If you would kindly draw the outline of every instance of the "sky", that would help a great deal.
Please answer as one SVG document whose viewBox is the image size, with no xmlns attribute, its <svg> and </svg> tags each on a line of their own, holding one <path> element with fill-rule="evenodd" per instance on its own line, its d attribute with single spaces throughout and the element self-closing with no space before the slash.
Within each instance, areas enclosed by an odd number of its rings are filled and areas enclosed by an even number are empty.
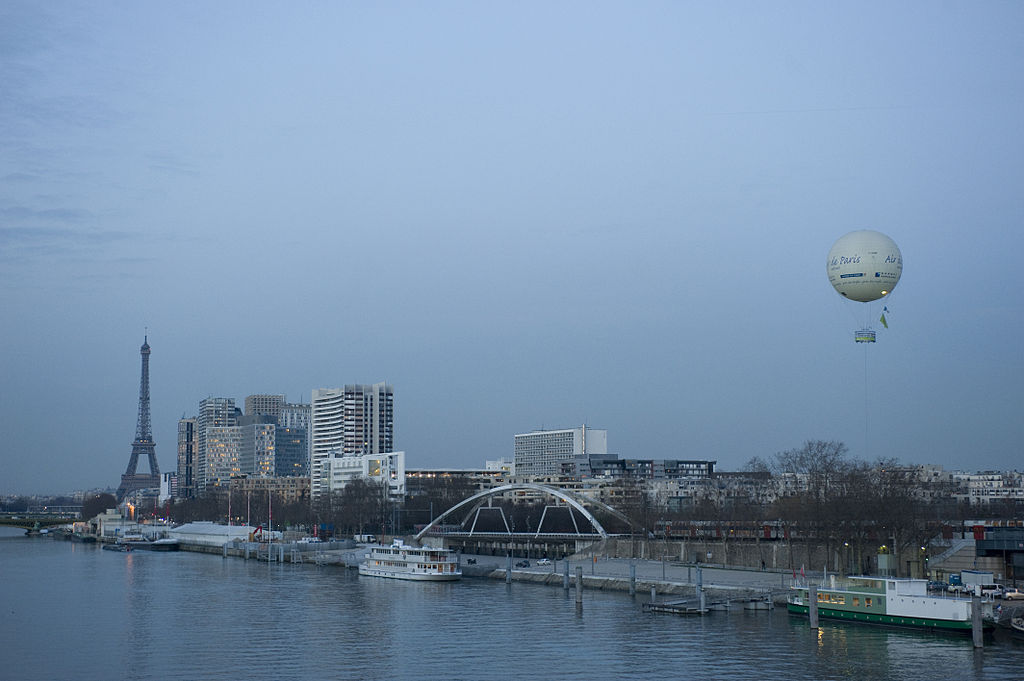
<svg viewBox="0 0 1024 681">
<path fill-rule="evenodd" d="M 963 470 L 1020 469 L 1024 434 L 1024 318 L 1018 274 L 1024 235 L 1024 4 L 1015 2 L 781 3 L 623 2 L 48 2 L 6 0 L 0 14 L 0 495 L 116 487 L 128 464 L 137 421 L 141 343 L 149 335 L 152 428 L 161 472 L 175 469 L 177 419 L 195 414 L 200 399 L 275 392 L 308 403 L 312 389 L 388 381 L 395 390 L 395 441 L 411 468 L 474 467 L 512 454 L 515 433 L 585 425 L 608 430 L 608 451 L 625 458 L 712 459 L 726 471 L 818 439 L 844 442 L 855 459 L 890 458 Z M 859 228 L 882 231 L 900 245 L 903 278 L 885 302 L 888 329 L 877 323 L 881 308 L 842 299 L 827 282 L 825 256 L 838 237 Z M 875 345 L 853 343 L 854 330 L 867 323 L 879 332 Z"/>
</svg>

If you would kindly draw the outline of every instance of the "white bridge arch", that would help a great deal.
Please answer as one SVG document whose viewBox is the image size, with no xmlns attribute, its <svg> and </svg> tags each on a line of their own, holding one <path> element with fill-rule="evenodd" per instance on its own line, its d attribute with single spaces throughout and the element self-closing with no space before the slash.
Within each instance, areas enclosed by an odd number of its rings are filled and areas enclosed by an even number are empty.
<svg viewBox="0 0 1024 681">
<path fill-rule="evenodd" d="M 513 483 L 477 493 L 453 506 L 434 519 L 414 537 L 418 541 L 445 518 L 460 509 L 475 503 L 480 504 L 489 498 L 513 491 L 531 491 L 552 496 L 562 500 L 585 517 L 603 539 L 608 539 L 608 533 L 595 516 L 586 509 L 584 504 L 590 504 L 598 507 L 619 519 L 632 526 L 630 520 L 620 512 L 605 503 L 590 499 L 582 499 L 571 493 L 554 487 L 533 483 Z"/>
</svg>

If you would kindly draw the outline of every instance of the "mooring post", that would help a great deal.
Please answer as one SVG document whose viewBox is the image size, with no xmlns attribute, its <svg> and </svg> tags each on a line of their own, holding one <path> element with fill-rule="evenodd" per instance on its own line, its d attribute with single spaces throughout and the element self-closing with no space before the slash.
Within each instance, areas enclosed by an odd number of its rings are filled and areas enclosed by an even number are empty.
<svg viewBox="0 0 1024 681">
<path fill-rule="evenodd" d="M 228 547 L 226 542 L 223 546 L 223 556 L 225 559 L 228 555 Z"/>
<path fill-rule="evenodd" d="M 581 566 L 576 567 L 576 601 L 577 605 L 582 605 L 583 585 L 583 570 Z"/>
<path fill-rule="evenodd" d="M 808 600 L 809 624 L 811 629 L 818 629 L 817 587 L 813 585 L 809 585 L 808 590 Z"/>
<path fill-rule="evenodd" d="M 977 595 L 973 595 L 971 601 L 972 633 L 973 644 L 974 648 L 983 648 L 982 612 L 981 614 L 981 598 Z"/>
<path fill-rule="evenodd" d="M 654 603 L 656 600 L 656 586 L 652 585 L 651 588 L 651 603 Z"/>
<path fill-rule="evenodd" d="M 506 578 L 506 583 L 510 584 L 512 580 L 512 556 L 510 552 L 507 557 Z"/>
<path fill-rule="evenodd" d="M 568 558 L 566 558 L 563 579 L 563 588 L 567 591 L 570 585 L 570 562 Z"/>
<path fill-rule="evenodd" d="M 630 596 L 635 596 L 636 592 L 636 567 L 635 563 L 630 563 L 630 583 L 629 592 Z"/>
<path fill-rule="evenodd" d="M 698 567 L 696 571 L 696 587 L 698 598 L 698 609 L 703 614 L 706 609 L 706 598 L 703 587 L 702 576 L 702 568 Z"/>
</svg>

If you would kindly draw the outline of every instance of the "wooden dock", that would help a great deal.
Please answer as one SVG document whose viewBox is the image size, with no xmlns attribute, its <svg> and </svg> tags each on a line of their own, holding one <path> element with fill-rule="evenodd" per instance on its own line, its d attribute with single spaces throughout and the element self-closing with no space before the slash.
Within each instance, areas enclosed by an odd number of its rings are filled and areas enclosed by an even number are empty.
<svg viewBox="0 0 1024 681">
<path fill-rule="evenodd" d="M 667 601 L 658 602 L 654 601 L 643 604 L 643 610 L 647 612 L 652 612 L 672 614 L 684 616 L 689 615 L 707 615 L 710 611 L 710 607 L 700 608 L 698 599 L 685 599 L 687 600 Z"/>
<path fill-rule="evenodd" d="M 669 601 L 653 601 L 643 604 L 643 611 L 650 612 L 673 614 L 681 616 L 706 615 L 713 611 L 726 611 L 734 609 L 757 610 L 770 610 L 773 606 L 772 599 L 764 597 L 746 597 L 719 600 L 704 603 L 704 608 L 700 607 L 699 599 L 695 598 Z"/>
</svg>

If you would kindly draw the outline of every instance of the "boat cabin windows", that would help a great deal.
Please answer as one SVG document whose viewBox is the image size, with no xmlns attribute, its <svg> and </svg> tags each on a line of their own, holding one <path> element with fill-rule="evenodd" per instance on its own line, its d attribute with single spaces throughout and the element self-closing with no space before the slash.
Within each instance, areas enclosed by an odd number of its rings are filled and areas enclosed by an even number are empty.
<svg viewBox="0 0 1024 681">
<path fill-rule="evenodd" d="M 846 604 L 846 599 L 845 595 L 825 592 L 818 592 L 817 597 L 818 602 L 822 603 L 844 605 Z"/>
</svg>

